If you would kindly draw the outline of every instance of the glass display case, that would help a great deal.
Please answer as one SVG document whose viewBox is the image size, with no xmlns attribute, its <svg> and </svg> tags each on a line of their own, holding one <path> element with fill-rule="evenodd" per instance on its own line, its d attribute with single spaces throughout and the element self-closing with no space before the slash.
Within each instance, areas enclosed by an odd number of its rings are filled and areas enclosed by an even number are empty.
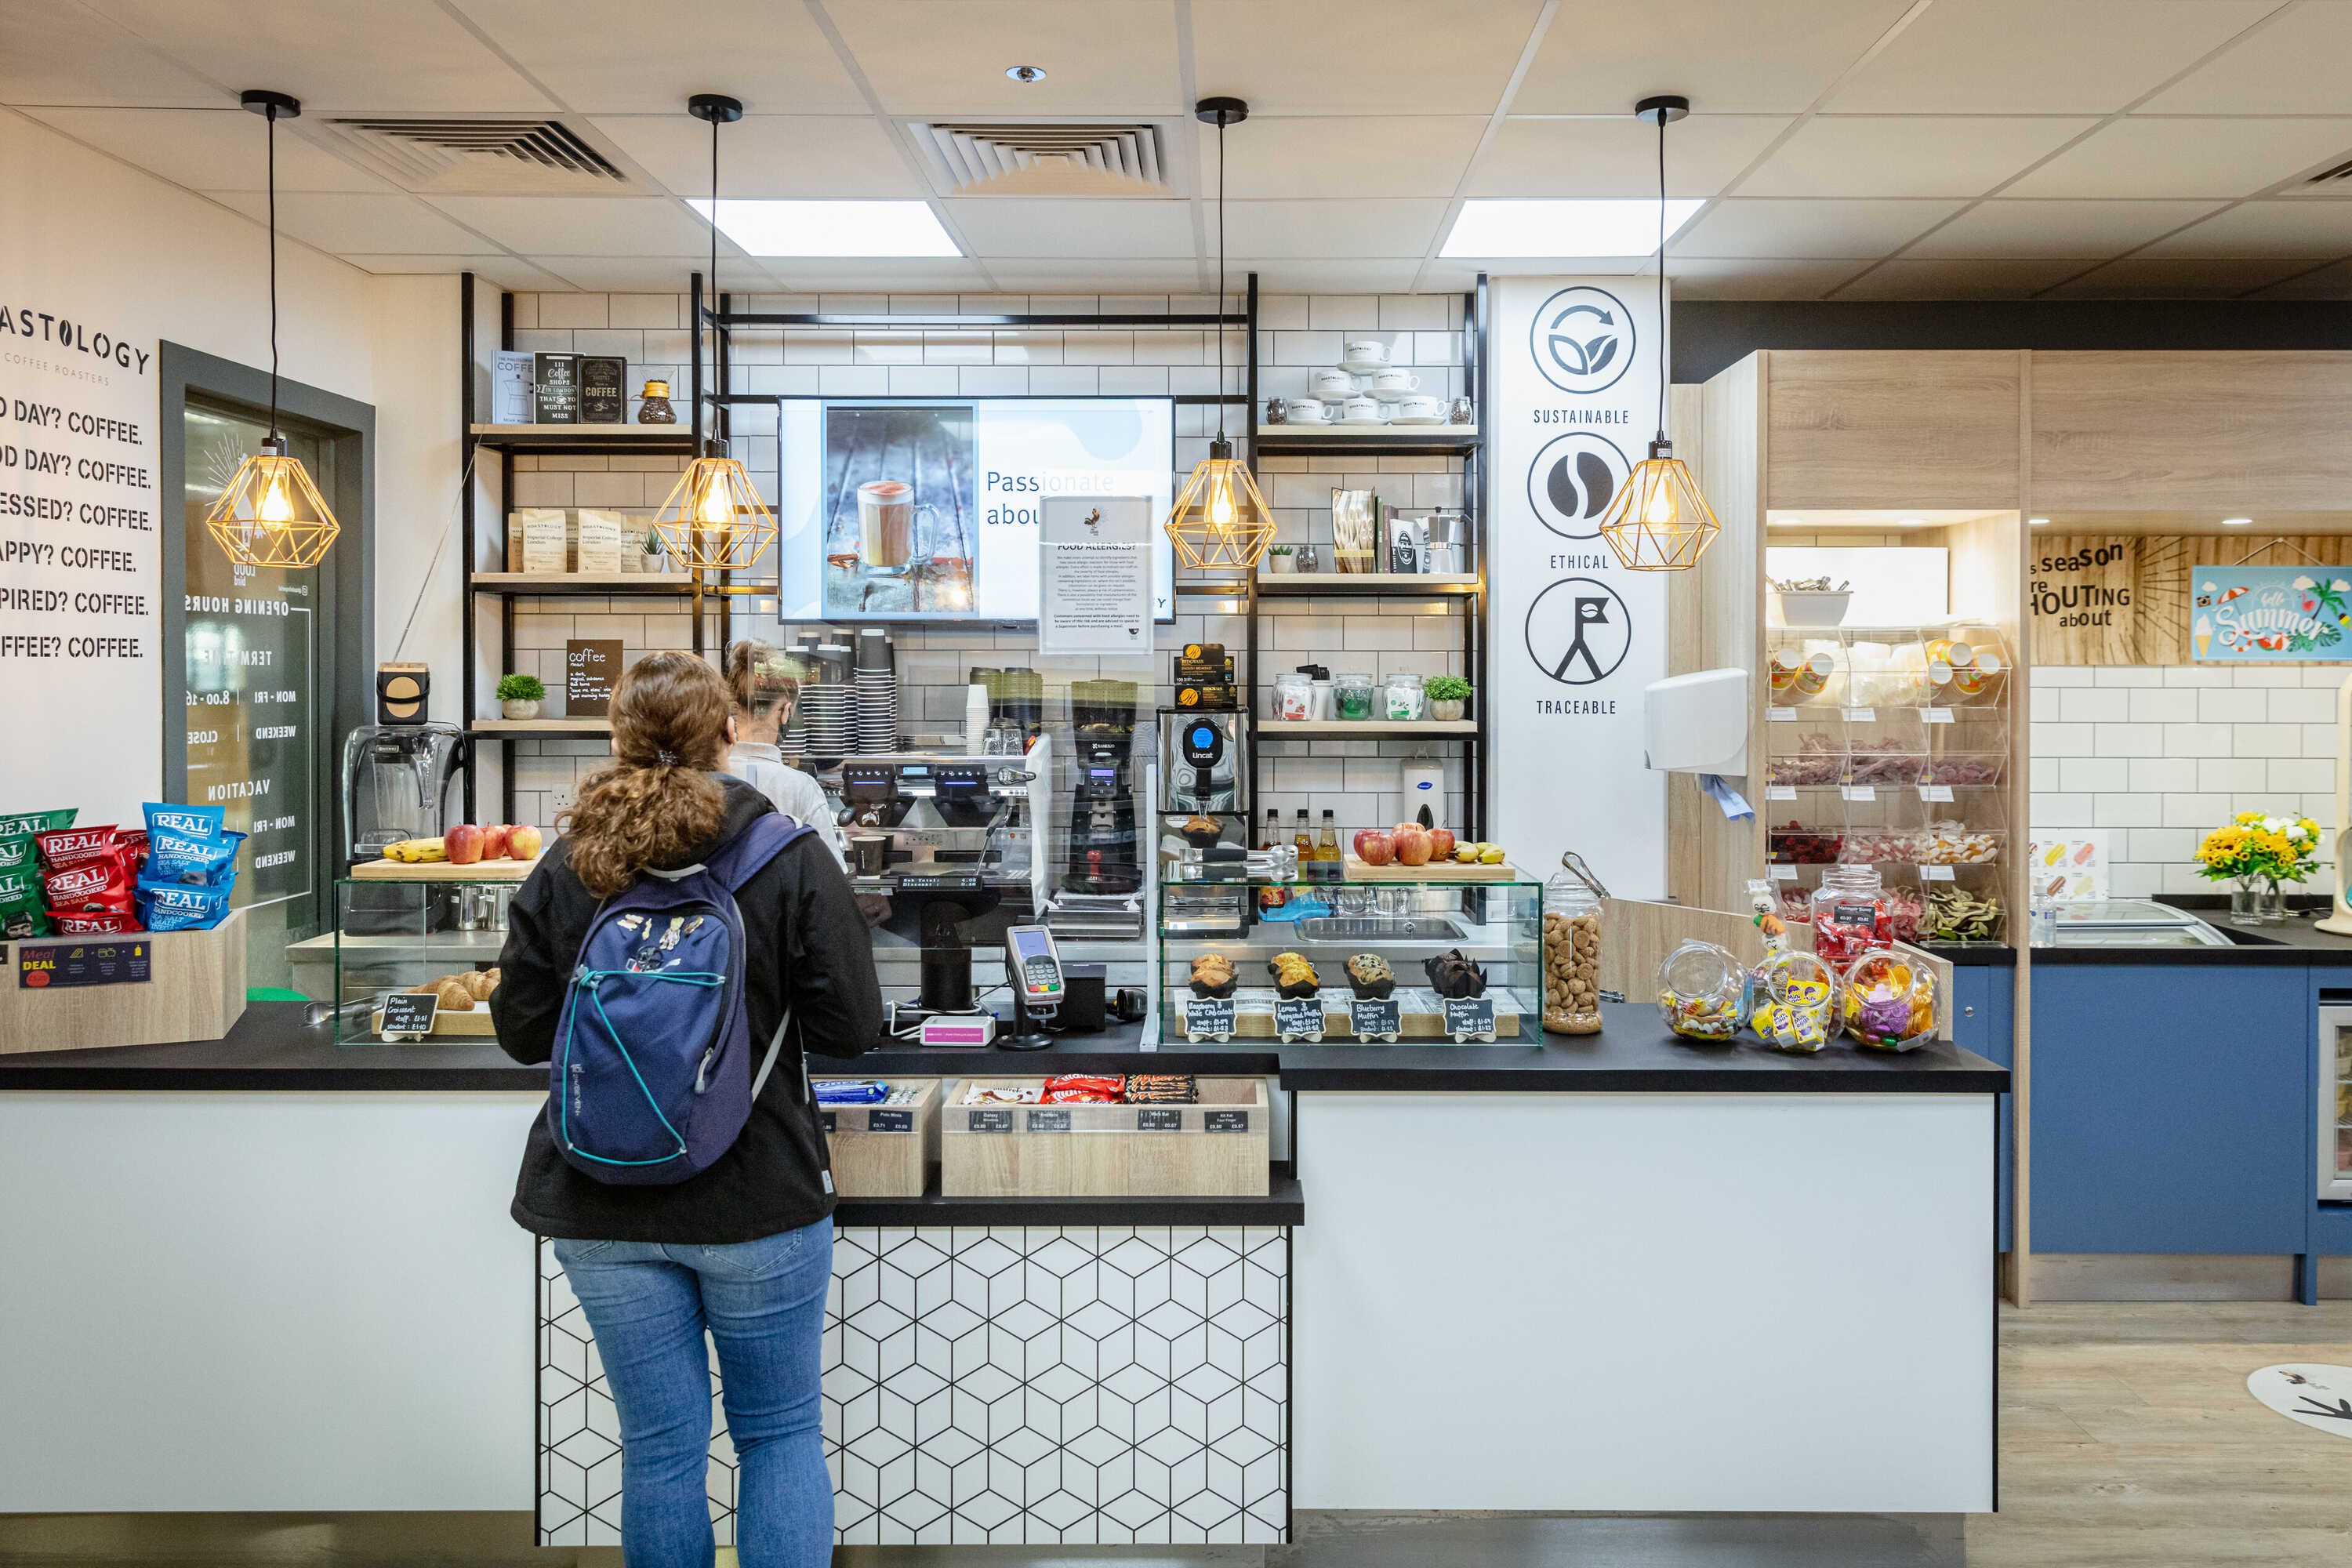
<svg viewBox="0 0 2352 1568">
<path fill-rule="evenodd" d="M 494 1037 L 488 1005 L 506 933 L 508 907 L 520 879 L 431 875 L 433 867 L 417 866 L 415 876 L 397 880 L 343 878 L 335 884 L 337 916 L 334 946 L 334 1028 L 337 1044 L 367 1045 L 387 1039 L 485 1040 Z M 385 1000 L 390 995 L 436 996 L 428 1029 L 417 1029 L 413 1003 L 396 1005 L 388 1016 Z"/>
<path fill-rule="evenodd" d="M 1434 866 L 1375 882 L 1272 882 L 1262 879 L 1161 883 L 1160 917 L 1160 1037 L 1163 1043 L 1227 1039 L 1380 1043 L 1540 1043 L 1542 999 L 1542 884 L 1513 878 L 1466 878 Z"/>
</svg>

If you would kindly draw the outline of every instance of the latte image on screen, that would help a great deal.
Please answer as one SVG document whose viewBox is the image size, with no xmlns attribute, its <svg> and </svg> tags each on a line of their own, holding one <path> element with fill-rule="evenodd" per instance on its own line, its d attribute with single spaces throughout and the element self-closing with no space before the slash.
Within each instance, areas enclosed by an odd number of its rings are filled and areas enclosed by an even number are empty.
<svg viewBox="0 0 2352 1568">
<path fill-rule="evenodd" d="M 970 612 L 974 603 L 979 519 L 976 507 L 978 473 L 974 409 L 969 402 L 946 404 L 829 405 L 824 409 L 824 612 L 829 615 L 958 615 Z"/>
<path fill-rule="evenodd" d="M 912 487 L 900 479 L 875 479 L 858 487 L 859 556 L 866 569 L 895 574 L 906 573 L 912 562 L 915 502 Z"/>
</svg>

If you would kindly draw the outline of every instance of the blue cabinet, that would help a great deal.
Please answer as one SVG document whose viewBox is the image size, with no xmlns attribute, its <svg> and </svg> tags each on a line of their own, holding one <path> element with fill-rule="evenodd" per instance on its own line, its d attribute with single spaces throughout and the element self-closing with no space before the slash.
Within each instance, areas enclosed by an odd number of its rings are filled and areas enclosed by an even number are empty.
<svg viewBox="0 0 2352 1568">
<path fill-rule="evenodd" d="M 2032 976 L 2032 1242 L 2035 1252 L 2296 1254 L 2304 1252 L 2311 1198 L 2312 1126 L 2306 1118 L 2313 1029 L 2305 969 L 2199 964 L 2036 964 Z"/>
<path fill-rule="evenodd" d="M 2005 966 L 1956 966 L 1953 972 L 1953 1036 L 1956 1044 L 2006 1068 L 2013 1068 L 2013 1012 L 2015 969 Z M 2013 1249 L 2014 1189 L 2014 1118 L 2011 1094 L 1998 1096 L 1997 1249 L 2005 1253 Z"/>
</svg>

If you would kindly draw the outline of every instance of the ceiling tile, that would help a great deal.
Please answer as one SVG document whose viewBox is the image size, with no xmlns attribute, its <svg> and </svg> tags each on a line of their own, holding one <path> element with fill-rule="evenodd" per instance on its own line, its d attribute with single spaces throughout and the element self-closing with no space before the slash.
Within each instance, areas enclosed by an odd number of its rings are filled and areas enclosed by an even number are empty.
<svg viewBox="0 0 2352 1568">
<path fill-rule="evenodd" d="M 266 189 L 268 166 L 267 127 L 263 120 L 233 107 L 205 110 L 118 109 L 31 109 L 26 112 L 84 143 L 189 189 L 214 191 Z M 277 151 L 277 175 L 279 191 L 384 192 L 389 186 L 339 157 L 301 140 L 299 121 L 281 128 Z"/>
<path fill-rule="evenodd" d="M 644 0 L 563 0 L 558 22 L 546 0 L 455 0 L 457 7 L 570 109 L 594 114 L 683 112 L 684 100 L 694 92 L 711 91 L 739 97 L 752 113 L 818 114 L 864 110 L 866 102 L 826 37 L 804 7 L 765 0 L 691 0 L 691 4 L 649 5 Z"/>
<path fill-rule="evenodd" d="M 2025 299 L 2096 264 L 2097 258 L 1914 258 L 1906 256 L 1885 260 L 1835 291 L 1838 300 Z"/>
<path fill-rule="evenodd" d="M 474 255 L 495 253 L 497 247 L 412 197 L 401 194 L 280 193 L 277 204 L 279 228 L 285 235 L 339 257 L 351 254 Z M 205 193 L 260 223 L 268 218 L 268 203 L 264 194 L 249 192 Z"/>
<path fill-rule="evenodd" d="M 987 269 L 977 260 L 953 258 L 771 258 L 766 268 L 782 288 L 793 290 L 845 290 L 862 293 L 922 291 L 966 292 L 984 289 L 991 284 Z"/>
<path fill-rule="evenodd" d="M 1816 300 L 1869 264 L 1867 259 L 1737 259 L 1669 258 L 1668 272 L 1674 300 Z"/>
<path fill-rule="evenodd" d="M 1654 258 L 1651 253 L 1629 256 L 1608 257 L 1444 258 L 1449 263 L 1462 262 L 1493 276 L 1541 276 L 1565 272 L 1600 276 L 1622 276 L 1648 272 Z"/>
<path fill-rule="evenodd" d="M 1488 121 L 1482 117 L 1385 117 L 1255 118 L 1223 133 L 1234 199 L 1377 195 L 1395 197 L 1452 197 Z M 1216 193 L 1216 130 L 1194 123 L 1202 194 L 1212 198 Z"/>
<path fill-rule="evenodd" d="M 504 255 L 375 255 L 362 253 L 348 255 L 341 258 L 363 270 L 379 275 L 457 274 L 469 270 L 500 287 L 510 289 L 532 290 L 561 289 L 569 286 L 566 279 L 520 259 Z"/>
<path fill-rule="evenodd" d="M 1189 290 L 1198 288 L 1202 277 L 1195 264 L 1160 259 L 1138 259 L 1076 262 L 1064 259 L 1016 259 L 989 260 L 986 270 L 1005 289 L 1057 292 L 1097 292 L 1106 285 L 1116 285 L 1122 289 Z M 1235 267 L 1230 274 L 1238 279 L 1243 269 Z"/>
<path fill-rule="evenodd" d="M 1983 195 L 2097 122 L 2088 118 L 1887 116 L 1822 116 L 1804 123 L 1739 189 L 1739 195 L 1880 197 L 1972 196 Z"/>
<path fill-rule="evenodd" d="M 2231 298 L 2273 284 L 2307 269 L 2308 262 L 2277 259 L 2217 258 L 2140 255 L 2122 258 L 2104 265 L 2054 290 L 2052 299 L 2123 298 Z"/>
<path fill-rule="evenodd" d="M 2251 201 L 2230 208 L 2150 247 L 2150 254 L 2197 258 L 2262 257 L 2326 258 L 2352 256 L 2352 198 Z"/>
<path fill-rule="evenodd" d="M 1893 251 L 1958 209 L 1962 203 L 1947 200 L 1796 200 L 1734 198 L 1715 204 L 1671 243 L 1672 254 L 1701 258 L 1874 258 Z"/>
<path fill-rule="evenodd" d="M 2145 107 L 2149 112 L 2201 114 L 2272 113 L 2352 114 L 2352 5 L 2335 3 L 2286 7 L 2273 19 L 2150 100 Z"/>
<path fill-rule="evenodd" d="M 887 111 L 938 117 L 964 115 L 1152 117 L 1185 112 L 1171 0 L 832 0 L 826 10 Z M 1005 77 L 1007 68 L 1025 64 L 1045 68 L 1045 80 L 1024 86 Z"/>
<path fill-rule="evenodd" d="M 1318 258 L 1265 257 L 1246 260 L 1237 258 L 1230 264 L 1230 275 L 1237 279 L 1249 270 L 1258 271 L 1262 290 L 1317 293 L 1399 293 L 1412 290 L 1420 264 L 1411 259 L 1369 259 L 1360 256 L 1331 257 Z"/>
<path fill-rule="evenodd" d="M 749 115 L 719 132 L 721 190 L 730 198 L 900 198 L 929 195 L 888 131 L 870 116 Z M 600 117 L 593 122 L 614 144 L 674 195 L 700 198 L 708 194 L 711 144 L 709 127 L 681 113 L 664 115 Z"/>
<path fill-rule="evenodd" d="M 687 293 L 692 273 L 710 274 L 707 256 L 699 254 L 665 258 L 537 254 L 525 258 L 532 265 L 562 279 L 567 286 L 578 289 L 637 292 Z M 775 289 L 777 281 L 769 269 L 753 261 L 722 253 L 719 260 L 717 288 L 748 294 Z"/>
<path fill-rule="evenodd" d="M 709 243 L 709 228 L 702 219 L 672 197 L 551 197 L 443 196 L 432 198 L 433 205 L 511 250 L 527 255 L 675 256 L 701 254 Z M 719 247 L 722 255 L 735 248 L 721 236 Z"/>
<path fill-rule="evenodd" d="M 1542 7 L 1539 0 L 1193 0 L 1191 9 L 1196 80 L 1202 93 L 1241 96 L 1266 113 L 1313 115 L 1388 110 L 1402 114 L 1489 114 L 1495 110 Z"/>
<path fill-rule="evenodd" d="M 370 0 L 323 5 L 318 0 L 83 0 L 189 69 L 219 82 L 231 93 L 254 85 L 287 91 L 302 100 L 305 112 L 378 110 L 482 112 L 543 110 L 555 105 L 487 45 L 431 0 Z"/>
<path fill-rule="evenodd" d="M 1630 114 L 1634 101 L 1655 93 L 1686 95 L 1699 112 L 1792 114 L 1803 110 L 1906 9 L 1908 0 L 1576 0 L 1559 10 L 1511 106 L 1516 113 Z"/>
<path fill-rule="evenodd" d="M 7 44 L 0 52 L 0 104 L 105 105 L 213 108 L 234 104 L 233 94 L 168 60 L 120 26 L 89 13 L 73 0 L 0 0 L 0 36 Z"/>
<path fill-rule="evenodd" d="M 1232 255 L 1288 259 L 1316 257 L 1419 258 L 1428 249 L 1448 204 L 1439 200 L 1369 199 L 1354 201 L 1232 202 L 1228 208 L 1232 232 L 1227 248 Z"/>
<path fill-rule="evenodd" d="M 2021 196 L 2164 197 L 2250 195 L 2352 150 L 2352 119 L 2129 118 L 2114 121 L 2021 179 L 2003 195 Z"/>
<path fill-rule="evenodd" d="M 961 198 L 942 203 L 952 221 L 980 256 L 1068 259 L 1073 258 L 1191 258 L 1196 255 L 1190 202 L 1172 200 L 1105 200 L 1037 198 Z"/>
<path fill-rule="evenodd" d="M 1840 112 L 2105 113 L 2122 108 L 2276 8 L 2276 0 L 1982 0 L 1940 1 L 1928 6 L 1881 52 L 1842 84 L 1827 107 Z"/>
<path fill-rule="evenodd" d="M 1605 118 L 1507 119 L 1472 172 L 1466 193 L 1476 197 L 1650 197 L 1656 192 L 1656 130 L 1627 114 Z M 1667 185 L 1671 195 L 1712 197 L 1750 163 L 1790 121 L 1787 117 L 1695 114 L 1671 127 L 1667 139 Z"/>
<path fill-rule="evenodd" d="M 2009 258 L 2113 256 L 2136 247 L 2166 232 L 2215 209 L 2215 203 L 2190 201 L 2065 201 L 1999 199 L 1981 203 L 1921 241 L 1908 253 L 1916 257 Z"/>
</svg>

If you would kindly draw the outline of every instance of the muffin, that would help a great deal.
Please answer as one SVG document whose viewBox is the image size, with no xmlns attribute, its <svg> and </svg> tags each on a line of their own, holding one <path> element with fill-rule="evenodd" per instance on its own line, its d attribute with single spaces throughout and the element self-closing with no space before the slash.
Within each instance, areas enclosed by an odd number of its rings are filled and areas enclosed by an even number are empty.
<svg viewBox="0 0 2352 1568">
<path fill-rule="evenodd" d="M 1392 994 L 1396 982 L 1392 969 L 1385 958 L 1376 953 L 1360 953 L 1346 959 L 1345 973 L 1353 994 L 1360 1000 L 1385 1000 Z"/>
<path fill-rule="evenodd" d="M 1192 958 L 1191 965 L 1190 988 L 1194 995 L 1206 999 L 1220 999 L 1233 996 L 1237 984 L 1237 975 L 1231 959 L 1221 953 L 1204 953 Z"/>
</svg>

